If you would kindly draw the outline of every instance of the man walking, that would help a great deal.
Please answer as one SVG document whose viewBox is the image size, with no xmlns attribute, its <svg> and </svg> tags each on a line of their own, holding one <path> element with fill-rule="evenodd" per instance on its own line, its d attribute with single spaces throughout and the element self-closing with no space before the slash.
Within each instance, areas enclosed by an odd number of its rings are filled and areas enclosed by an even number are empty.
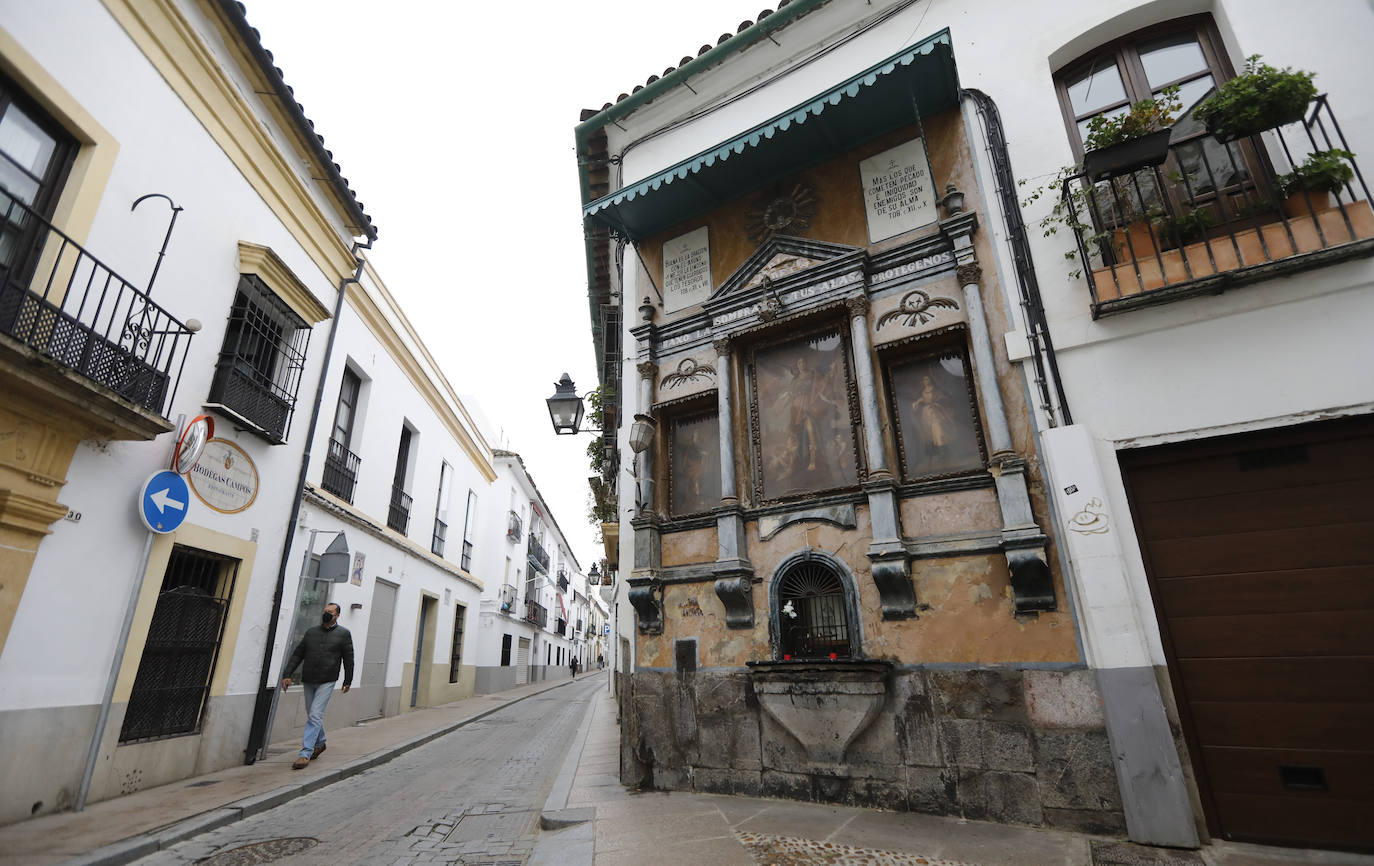
<svg viewBox="0 0 1374 866">
<path fill-rule="evenodd" d="M 344 677 L 342 693 L 350 691 L 354 668 L 354 654 L 351 633 L 337 622 L 340 611 L 339 604 L 331 602 L 325 606 L 321 625 L 310 627 L 293 650 L 283 670 L 282 689 L 287 690 L 293 682 L 290 676 L 303 661 L 302 682 L 308 715 L 300 755 L 292 764 L 293 769 L 302 769 L 326 750 L 326 741 L 323 720 L 342 662 Z"/>
</svg>

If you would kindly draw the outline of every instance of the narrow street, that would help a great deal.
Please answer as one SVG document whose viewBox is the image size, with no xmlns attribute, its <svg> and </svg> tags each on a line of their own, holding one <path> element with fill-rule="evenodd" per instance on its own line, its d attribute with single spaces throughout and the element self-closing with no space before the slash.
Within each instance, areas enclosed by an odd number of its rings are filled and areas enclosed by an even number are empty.
<svg viewBox="0 0 1374 866">
<path fill-rule="evenodd" d="M 292 863 L 402 864 L 406 863 L 523 864 L 532 852 L 541 809 L 591 698 L 606 685 L 604 676 L 591 678 L 523 700 L 364 773 L 254 817 L 195 838 L 136 862 L 143 864 L 178 864 L 203 862 L 213 866 L 270 862 L 288 857 Z M 311 772 L 309 767 L 289 779 Z M 319 761 L 328 764 L 327 752 Z"/>
</svg>

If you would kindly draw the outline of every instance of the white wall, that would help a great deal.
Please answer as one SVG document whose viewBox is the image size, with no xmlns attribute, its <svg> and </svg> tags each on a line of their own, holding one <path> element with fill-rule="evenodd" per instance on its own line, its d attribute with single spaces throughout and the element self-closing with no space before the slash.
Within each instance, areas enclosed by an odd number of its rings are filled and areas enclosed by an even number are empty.
<svg viewBox="0 0 1374 866">
<path fill-rule="evenodd" d="M 178 319 L 199 318 L 205 327 L 194 337 L 168 417 L 201 414 L 238 279 L 237 243 L 247 241 L 271 247 L 327 308 L 332 308 L 336 290 L 100 3 L 65 0 L 60 3 L 8 3 L 0 12 L 0 25 L 118 141 L 118 154 L 85 247 L 135 285 L 146 285 L 171 214 L 161 201 L 148 201 L 130 214 L 131 202 L 150 191 L 168 194 L 183 208 L 152 295 Z M 59 500 L 84 516 L 80 523 L 59 522 L 41 547 L 0 663 L 0 710 L 99 703 L 131 584 L 136 579 L 145 533 L 133 509 L 137 491 L 149 474 L 168 465 L 172 435 L 150 443 L 86 442 L 78 448 Z M 297 410 L 287 444 L 275 447 L 219 418 L 215 435 L 236 442 L 252 456 L 262 480 L 258 498 L 245 512 L 221 515 L 192 500 L 187 522 L 241 538 L 255 538 L 258 546 L 253 573 L 240 572 L 235 592 L 247 594 L 243 631 L 232 658 L 220 657 L 219 666 L 230 665 L 229 694 L 255 692 L 272 592 L 327 328 L 328 321 L 317 326 L 297 396 Z"/>
</svg>

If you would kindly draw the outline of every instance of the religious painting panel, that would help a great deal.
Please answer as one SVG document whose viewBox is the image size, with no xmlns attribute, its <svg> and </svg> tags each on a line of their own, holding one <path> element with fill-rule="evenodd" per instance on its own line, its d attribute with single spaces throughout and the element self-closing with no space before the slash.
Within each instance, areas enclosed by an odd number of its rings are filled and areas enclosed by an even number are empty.
<svg viewBox="0 0 1374 866">
<path fill-rule="evenodd" d="M 854 486 L 858 479 L 857 426 L 858 420 L 852 395 L 852 374 L 846 344 L 838 328 L 756 350 L 751 367 L 755 466 L 762 498 L 767 500 Z"/>
<path fill-rule="evenodd" d="M 721 465 L 718 415 L 715 411 L 675 417 L 669 426 L 669 503 L 671 516 L 681 516 L 706 512 L 721 504 Z"/>
<path fill-rule="evenodd" d="M 889 392 L 898 429 L 898 439 L 905 479 L 910 480 L 934 478 L 980 471 L 987 463 L 966 354 L 961 348 L 948 348 L 940 352 L 894 362 L 887 368 Z"/>
</svg>

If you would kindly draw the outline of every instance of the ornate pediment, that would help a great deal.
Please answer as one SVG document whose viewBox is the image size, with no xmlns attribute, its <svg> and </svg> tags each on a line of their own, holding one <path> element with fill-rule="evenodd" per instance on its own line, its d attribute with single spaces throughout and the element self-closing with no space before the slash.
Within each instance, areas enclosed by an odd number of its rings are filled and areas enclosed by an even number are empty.
<svg viewBox="0 0 1374 866">
<path fill-rule="evenodd" d="M 763 242 L 757 249 L 720 287 L 712 296 L 714 300 L 761 285 L 766 281 L 776 282 L 829 261 L 858 252 L 862 248 L 783 235 L 774 235 Z"/>
</svg>

